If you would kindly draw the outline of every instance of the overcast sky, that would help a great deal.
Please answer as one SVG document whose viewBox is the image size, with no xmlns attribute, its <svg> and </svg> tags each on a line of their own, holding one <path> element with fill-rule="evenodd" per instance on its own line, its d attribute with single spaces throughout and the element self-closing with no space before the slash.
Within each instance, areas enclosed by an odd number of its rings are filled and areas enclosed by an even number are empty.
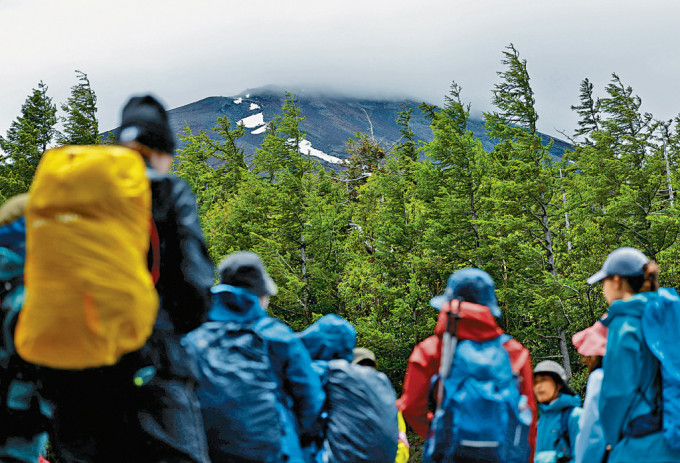
<svg viewBox="0 0 680 463">
<path fill-rule="evenodd" d="M 319 87 L 362 96 L 399 96 L 441 104 L 453 79 L 463 87 L 462 99 L 471 102 L 474 113 L 491 109 L 491 90 L 496 82 L 504 47 L 513 42 L 527 63 L 539 115 L 539 130 L 555 136 L 560 129 L 572 133 L 577 121 L 569 106 L 578 103 L 579 83 L 587 76 L 601 97 L 613 71 L 643 99 L 643 108 L 659 119 L 669 119 L 680 113 L 680 2 L 669 0 L 341 0 L 191 0 L 0 0 L 0 134 L 4 135 L 12 121 L 19 115 L 22 103 L 42 79 L 49 87 L 48 93 L 56 104 L 65 102 L 76 79 L 75 69 L 86 72 L 98 97 L 100 128 L 104 130 L 116 127 L 122 105 L 130 95 L 152 91 L 171 109 L 210 96 L 232 96 L 248 88 L 271 84 L 293 89 Z"/>
</svg>

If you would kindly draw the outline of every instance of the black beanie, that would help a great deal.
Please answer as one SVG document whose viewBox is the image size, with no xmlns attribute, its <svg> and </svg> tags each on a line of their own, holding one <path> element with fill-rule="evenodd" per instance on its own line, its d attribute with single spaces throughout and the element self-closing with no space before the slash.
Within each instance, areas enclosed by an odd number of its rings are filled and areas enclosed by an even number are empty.
<svg viewBox="0 0 680 463">
<path fill-rule="evenodd" d="M 150 95 L 134 97 L 129 100 L 123 109 L 120 130 L 117 138 L 120 143 L 136 141 L 152 149 L 174 155 L 175 140 L 169 124 L 165 109 L 155 98 Z"/>
<path fill-rule="evenodd" d="M 255 293 L 259 296 L 273 296 L 277 294 L 277 288 L 271 277 L 266 272 L 263 262 L 257 254 L 247 251 L 242 251 L 231 254 L 222 261 L 218 267 L 218 271 L 221 278 L 221 283 L 243 288 L 251 291 Z"/>
</svg>

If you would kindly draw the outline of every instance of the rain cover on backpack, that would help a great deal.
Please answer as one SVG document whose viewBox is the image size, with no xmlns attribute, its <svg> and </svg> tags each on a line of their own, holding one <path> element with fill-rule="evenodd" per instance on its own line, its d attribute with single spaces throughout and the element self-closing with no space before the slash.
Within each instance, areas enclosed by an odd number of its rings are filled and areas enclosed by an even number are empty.
<svg viewBox="0 0 680 463">
<path fill-rule="evenodd" d="M 650 304 L 643 313 L 642 320 L 642 327 L 645 340 L 651 351 L 660 362 L 662 385 L 662 410 L 664 438 L 667 444 L 673 449 L 680 450 L 680 361 L 678 337 L 680 330 L 680 297 L 674 288 L 658 288 L 659 304 Z"/>
<path fill-rule="evenodd" d="M 36 171 L 25 212 L 26 224 L 26 267 L 25 272 L 26 300 L 20 313 L 15 335 L 16 348 L 21 357 L 32 363 L 63 369 L 77 369 L 115 364 L 122 355 L 142 347 L 151 333 L 157 315 L 158 299 L 147 264 L 151 218 L 151 192 L 145 164 L 139 153 L 121 146 L 66 146 L 45 152 Z"/>
<path fill-rule="evenodd" d="M 425 445 L 423 462 L 454 461 L 456 457 L 467 457 L 479 462 L 526 462 L 529 458 L 528 437 L 531 415 L 524 396 L 520 395 L 518 383 L 512 370 L 509 356 L 503 345 L 511 337 L 504 335 L 485 341 L 462 340 L 457 343 L 451 364 L 450 373 L 443 380 L 435 376 L 434 381 L 443 381 L 441 401 L 431 423 L 430 432 Z"/>
<path fill-rule="evenodd" d="M 382 373 L 370 367 L 351 364 L 345 360 L 333 360 L 328 363 L 326 380 L 327 408 L 328 415 L 324 445 L 324 461 L 331 463 L 393 463 L 396 456 L 399 433 L 396 404 L 396 395 L 387 377 Z"/>
<path fill-rule="evenodd" d="M 279 416 L 277 401 L 278 386 L 272 372 L 266 339 L 258 332 L 258 323 L 267 320 L 262 319 L 255 322 L 243 323 L 228 321 L 215 321 L 207 322 L 184 337 L 183 343 L 186 349 L 197 362 L 200 373 L 197 395 L 201 405 L 201 409 L 212 461 L 239 462 L 251 461 L 276 463 L 280 461 L 282 427 Z"/>
</svg>

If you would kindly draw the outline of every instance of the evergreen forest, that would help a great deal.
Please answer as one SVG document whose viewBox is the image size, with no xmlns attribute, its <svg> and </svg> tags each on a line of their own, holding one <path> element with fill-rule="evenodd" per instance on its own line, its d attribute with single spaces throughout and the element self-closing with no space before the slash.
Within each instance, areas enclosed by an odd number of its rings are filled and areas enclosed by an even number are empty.
<svg viewBox="0 0 680 463">
<path fill-rule="evenodd" d="M 443 292 L 449 274 L 462 267 L 478 267 L 493 275 L 502 312 L 501 327 L 530 349 L 534 362 L 552 358 L 564 365 L 576 390 L 584 391 L 586 371 L 571 343 L 571 335 L 595 322 L 607 309 L 599 286 L 587 286 L 586 278 L 599 269 L 607 254 L 619 246 L 635 246 L 659 263 L 662 286 L 680 287 L 680 207 L 675 197 L 680 181 L 680 116 L 664 122 L 641 110 L 642 99 L 614 73 L 605 88 L 595 90 L 587 78 L 580 83 L 580 99 L 570 108 L 578 114 L 578 126 L 568 135 L 573 147 L 556 160 L 547 153 L 553 141 L 537 133 L 538 115 L 526 63 L 512 44 L 503 50 L 497 84 L 491 90 L 493 110 L 484 114 L 487 131 L 497 144 L 487 152 L 466 126 L 471 109 L 460 86 L 452 82 L 442 107 L 421 104 L 434 136 L 430 143 L 418 139 L 410 128 L 411 109 L 402 112 L 397 121 L 403 137 L 394 145 L 381 144 L 380 134 L 358 133 L 346 143 L 348 157 L 340 170 L 325 170 L 316 160 L 298 152 L 299 142 L 304 139 L 305 118 L 291 93 L 277 116 L 269 123 L 264 141 L 254 154 L 246 154 L 238 143 L 245 129 L 222 116 L 214 122 L 219 141 L 186 128 L 178 137 L 184 143 L 174 157 L 174 173 L 189 182 L 196 195 L 205 237 L 214 262 L 239 249 L 260 253 L 280 291 L 271 302 L 270 313 L 300 331 L 325 313 L 337 313 L 355 324 L 359 344 L 376 352 L 379 365 L 400 392 L 408 357 L 414 345 L 432 333 L 438 313 L 429 304 L 430 298 Z M 96 96 L 85 73 L 76 70 L 77 81 L 59 116 L 43 82 L 27 97 L 20 114 L 0 141 L 0 202 L 27 189 L 44 149 L 61 144 L 102 144 L 96 116 Z"/>
</svg>

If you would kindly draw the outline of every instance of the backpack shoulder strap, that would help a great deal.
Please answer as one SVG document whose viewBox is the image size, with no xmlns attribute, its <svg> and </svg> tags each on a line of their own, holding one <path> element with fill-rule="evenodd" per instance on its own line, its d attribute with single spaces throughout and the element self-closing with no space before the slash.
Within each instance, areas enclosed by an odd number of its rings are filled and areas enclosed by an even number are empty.
<svg viewBox="0 0 680 463">
<path fill-rule="evenodd" d="M 563 409 L 561 413 L 560 424 L 560 431 L 558 435 L 555 443 L 555 447 L 557 448 L 561 440 L 566 444 L 566 453 L 571 453 L 571 440 L 569 432 L 569 421 L 571 414 L 575 407 L 568 407 Z"/>
</svg>

